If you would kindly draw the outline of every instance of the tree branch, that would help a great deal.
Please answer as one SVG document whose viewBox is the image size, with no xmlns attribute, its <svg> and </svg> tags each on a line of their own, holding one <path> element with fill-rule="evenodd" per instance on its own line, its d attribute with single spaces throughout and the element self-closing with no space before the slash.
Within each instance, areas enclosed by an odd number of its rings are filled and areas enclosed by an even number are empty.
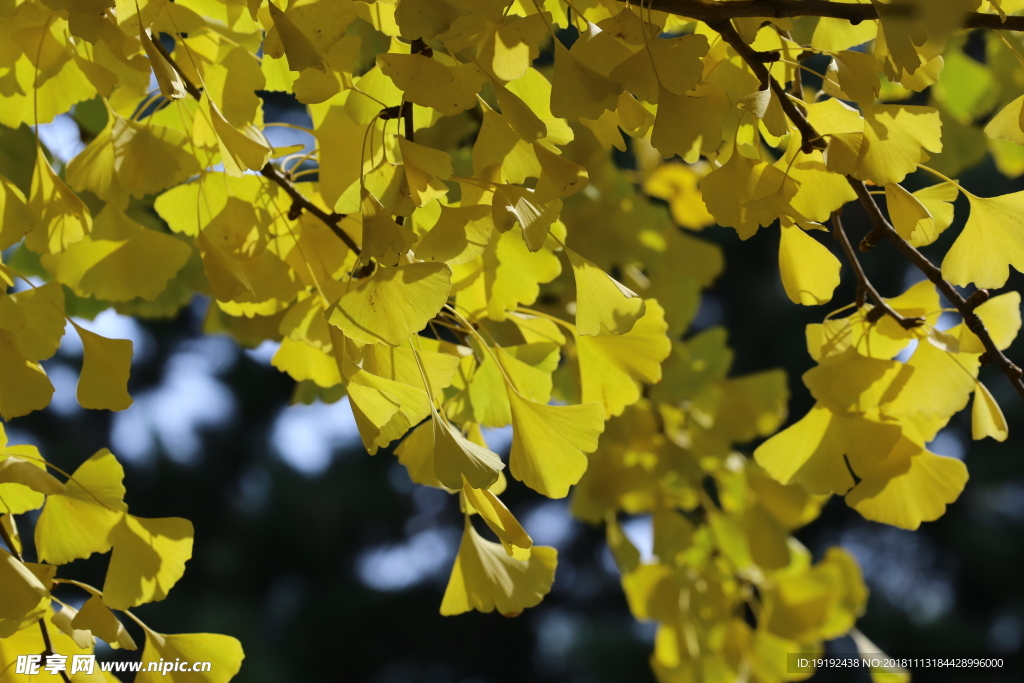
<svg viewBox="0 0 1024 683">
<path fill-rule="evenodd" d="M 821 0 L 738 0 L 727 2 L 709 2 L 702 0 L 651 0 L 650 9 L 700 20 L 709 23 L 747 17 L 790 18 L 809 16 L 844 19 L 854 24 L 879 18 L 875 3 L 851 4 Z M 967 29 L 980 28 L 1016 31 L 1024 31 L 1024 16 L 1007 16 L 1004 22 L 997 14 L 966 12 L 962 26 Z M 895 4 L 891 5 L 879 5 L 891 16 L 911 17 L 913 5 Z"/>
<path fill-rule="evenodd" d="M 318 218 L 357 255 L 362 251 L 352 238 L 339 227 L 340 222 L 345 216 L 333 212 L 329 214 L 317 206 L 310 200 L 298 191 L 290 179 L 283 174 L 269 162 L 259 171 L 263 176 L 280 186 L 289 196 L 293 201 L 293 208 L 297 206 Z M 190 80 L 160 42 L 158 38 L 153 42 L 159 52 L 163 55 L 185 84 L 186 91 L 197 101 L 201 98 L 201 92 Z M 289 211 L 289 217 L 293 216 L 293 212 Z"/>
<path fill-rule="evenodd" d="M 883 297 L 882 298 L 867 277 L 847 236 L 840 220 L 840 211 L 834 211 L 831 216 L 832 230 L 833 237 L 839 242 L 846 256 L 854 271 L 857 281 L 857 288 L 855 301 L 858 308 L 864 305 L 866 298 L 870 298 L 876 307 L 868 315 L 868 320 L 874 322 L 883 315 L 887 315 L 894 319 L 903 329 L 908 330 L 919 326 L 926 322 L 924 318 L 916 317 L 908 318 L 903 316 L 890 307 Z"/>
<path fill-rule="evenodd" d="M 881 233 L 899 249 L 938 289 L 959 311 L 967 328 L 979 337 L 986 351 L 984 355 L 987 361 L 996 364 L 1014 387 L 1018 394 L 1024 399 L 1024 373 L 999 350 L 983 322 L 974 310 L 985 298 L 966 300 L 952 284 L 944 280 L 940 270 L 907 241 L 902 238 L 884 215 L 863 181 L 846 176 L 868 214 L 874 226 L 872 233 Z M 728 21 L 714 21 L 709 23 L 749 66 L 762 83 L 767 81 L 775 93 L 780 95 L 783 103 L 783 109 L 803 137 L 803 146 L 805 153 L 809 144 L 817 148 L 824 140 L 803 114 L 786 95 L 783 87 L 771 76 L 757 52 L 746 44 Z M 817 0 L 804 0 L 794 3 L 788 1 L 769 3 L 765 0 L 738 0 L 728 6 L 757 4 L 762 7 L 770 3 L 779 6 L 798 5 L 818 6 L 834 4 Z M 867 7 L 863 5 L 847 5 L 847 7 Z M 847 239 L 844 250 L 849 244 Z M 856 263 L 855 257 L 850 263 Z"/>
</svg>

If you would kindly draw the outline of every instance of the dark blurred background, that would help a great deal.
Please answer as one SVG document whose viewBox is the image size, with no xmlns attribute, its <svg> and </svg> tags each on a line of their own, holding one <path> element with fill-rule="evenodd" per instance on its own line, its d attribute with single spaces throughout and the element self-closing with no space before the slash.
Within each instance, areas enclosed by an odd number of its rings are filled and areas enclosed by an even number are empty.
<svg viewBox="0 0 1024 683">
<path fill-rule="evenodd" d="M 538 543 L 559 548 L 556 585 L 542 604 L 513 619 L 475 613 L 446 619 L 437 612 L 462 529 L 456 501 L 442 492 L 413 485 L 389 449 L 371 457 L 362 450 L 347 403 L 288 406 L 295 384 L 268 364 L 273 345 L 243 351 L 227 337 L 201 334 L 208 301 L 199 296 L 171 321 L 139 322 L 107 310 L 95 319 L 94 330 L 135 341 L 130 410 L 117 414 L 81 410 L 74 399 L 80 354 L 73 334 L 47 369 L 57 390 L 51 407 L 8 426 L 10 441 L 37 443 L 47 458 L 69 470 L 108 444 L 124 463 L 131 512 L 146 517 L 184 516 L 196 525 L 194 557 L 169 599 L 134 611 L 160 633 L 216 631 L 240 638 L 247 653 L 239 683 L 322 680 L 380 683 L 514 683 L 525 682 L 611 683 L 653 681 L 647 662 L 653 643 L 654 625 L 636 623 L 628 611 L 602 531 L 571 519 L 566 501 L 546 501 L 511 479 L 504 499 Z M 839 498 L 829 502 L 820 518 L 797 535 L 819 558 L 830 545 L 843 545 L 859 559 L 872 595 L 858 628 L 889 655 L 920 653 L 1019 656 L 1024 638 L 1024 459 L 1024 406 L 998 371 L 984 367 L 981 377 L 1002 406 L 1011 428 L 1009 441 L 971 443 L 969 411 L 957 416 L 930 446 L 937 453 L 966 460 L 972 476 L 962 496 L 941 519 L 913 533 L 865 521 Z M 790 376 L 791 420 L 805 414 L 812 402 L 799 377 L 814 364 L 805 349 L 804 326 L 854 298 L 848 266 L 834 305 L 814 308 L 791 305 L 782 290 L 777 267 L 778 230 L 768 229 L 742 243 L 731 229 L 711 228 L 699 234 L 724 248 L 727 269 L 705 298 L 691 333 L 713 325 L 726 325 L 735 354 L 734 375 L 782 366 Z M 894 250 L 884 244 L 861 260 L 881 294 L 893 297 L 921 278 Z M 961 177 L 964 185 L 995 195 L 1021 189 L 987 161 Z M 43 132 L 52 149 L 73 154 L 76 126 L 60 119 Z M 925 253 L 938 263 L 961 227 L 968 208 L 962 197 L 957 204 L 958 221 Z M 650 520 L 640 517 L 626 521 L 626 531 L 645 554 L 650 554 Z M 71 566 L 76 577 L 99 584 L 107 558 L 94 558 Z M 852 204 L 843 218 L 854 242 L 867 231 L 866 216 Z M 1024 681 L 1022 670 L 1001 676 L 965 675 L 946 680 Z M 268 103 L 268 120 L 294 119 L 287 102 Z M 507 449 L 510 434 L 500 431 L 487 434 L 496 450 Z M 849 674 L 819 674 L 814 680 L 868 680 Z M 1024 342 L 1017 341 L 1007 355 L 1024 363 Z M 829 644 L 831 651 L 853 652 L 851 641 Z M 1007 288 L 1024 289 L 1024 277 L 1014 272 Z M 60 597 L 79 603 L 83 595 L 70 591 Z M 100 651 L 108 659 L 127 655 Z M 926 179 L 910 179 L 910 190 Z"/>
</svg>

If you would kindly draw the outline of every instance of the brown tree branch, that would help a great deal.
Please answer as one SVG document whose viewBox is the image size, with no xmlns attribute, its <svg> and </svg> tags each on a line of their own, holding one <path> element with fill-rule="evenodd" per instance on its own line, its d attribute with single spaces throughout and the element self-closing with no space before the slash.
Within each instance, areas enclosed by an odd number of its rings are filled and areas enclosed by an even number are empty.
<svg viewBox="0 0 1024 683">
<path fill-rule="evenodd" d="M 915 317 L 904 317 L 889 306 L 887 302 L 879 294 L 867 277 L 847 236 L 840 220 L 840 211 L 833 211 L 831 217 L 833 239 L 839 242 L 846 257 L 854 271 L 857 281 L 857 286 L 855 302 L 858 308 L 864 305 L 866 298 L 870 298 L 876 307 L 868 315 L 870 320 L 879 318 L 883 315 L 887 315 L 894 319 L 903 329 L 910 329 L 920 326 L 925 322 L 925 318 Z"/>
<path fill-rule="evenodd" d="M 650 0 L 651 9 L 700 20 L 708 23 L 725 21 L 735 18 L 755 17 L 776 18 L 791 18 L 807 16 L 844 19 L 854 24 L 879 18 L 875 3 L 852 4 L 833 2 L 826 0 L 738 0 L 727 2 L 713 2 L 701 0 Z M 1024 31 L 1024 16 L 1007 16 L 1004 22 L 997 14 L 967 12 L 963 21 L 963 29 L 980 28 L 1019 31 Z M 882 5 L 885 12 L 893 16 L 911 17 L 913 6 L 899 3 L 890 6 Z"/>
<path fill-rule="evenodd" d="M 848 183 L 852 186 L 874 225 L 873 233 L 881 233 L 901 251 L 938 289 L 959 311 L 967 328 L 979 337 L 986 351 L 984 355 L 987 361 L 996 364 L 1014 387 L 1018 394 L 1024 399 L 1024 373 L 999 350 L 980 317 L 973 311 L 985 298 L 966 300 L 954 287 L 942 277 L 941 270 L 933 264 L 914 247 L 900 236 L 885 216 L 863 181 L 846 175 Z M 730 22 L 708 22 L 749 66 L 757 77 L 765 83 L 765 77 L 775 93 L 791 106 L 782 108 L 803 137 L 803 147 L 805 151 L 809 144 L 818 147 L 822 138 L 799 109 L 788 98 L 783 87 L 770 74 L 758 54 L 743 41 Z M 810 5 L 827 4 L 816 0 L 803 0 L 797 3 L 781 2 L 777 5 L 806 4 Z M 728 5 L 743 5 L 748 3 L 740 1 Z M 849 7 L 862 7 L 862 5 L 849 5 Z M 751 0 L 763 4 L 761 0 Z"/>
<path fill-rule="evenodd" d="M 289 212 L 289 216 L 298 217 L 294 213 L 295 207 L 308 212 L 319 219 L 340 239 L 353 251 L 358 255 L 361 251 L 359 247 L 351 237 L 340 228 L 339 223 L 345 216 L 333 212 L 329 214 L 317 206 L 300 192 L 286 175 L 282 173 L 269 162 L 259 171 L 263 176 L 280 186 L 289 196 L 293 202 L 293 210 Z M 199 100 L 201 96 L 201 92 L 189 79 L 178 64 L 161 44 L 158 38 L 153 43 L 184 82 L 186 90 L 194 99 Z"/>
</svg>

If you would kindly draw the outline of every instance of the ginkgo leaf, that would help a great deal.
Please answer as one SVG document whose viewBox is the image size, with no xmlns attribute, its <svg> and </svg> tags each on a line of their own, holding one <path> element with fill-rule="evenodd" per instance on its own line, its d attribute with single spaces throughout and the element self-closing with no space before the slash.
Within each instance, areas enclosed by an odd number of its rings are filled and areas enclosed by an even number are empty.
<svg viewBox="0 0 1024 683">
<path fill-rule="evenodd" d="M 322 56 L 310 40 L 292 20 L 286 12 L 282 12 L 274 3 L 269 2 L 269 12 L 274 24 L 274 29 L 282 46 L 283 52 L 287 57 L 290 70 L 300 72 L 310 68 L 325 71 L 326 65 Z M 274 54 L 272 49 L 273 56 L 280 58 L 281 54 Z"/>
<path fill-rule="evenodd" d="M 41 261 L 56 280 L 69 287 L 80 296 L 94 296 L 99 299 L 111 301 L 127 301 L 137 298 L 152 301 L 164 290 L 172 277 L 184 266 L 192 252 L 188 244 L 167 234 L 145 228 L 110 203 L 94 218 L 93 233 L 60 253 L 43 255 Z"/>
<path fill-rule="evenodd" d="M 974 311 L 982 321 L 993 342 L 998 349 L 1005 350 L 1015 339 L 1021 327 L 1021 293 L 1012 291 L 992 298 L 977 307 Z M 986 350 L 980 339 L 965 325 L 960 327 L 959 352 L 983 354 Z"/>
<path fill-rule="evenodd" d="M 544 121 L 518 96 L 503 86 L 497 86 L 495 90 L 496 98 L 502 113 L 506 118 L 512 129 L 526 142 L 532 142 L 547 136 L 548 128 Z"/>
<path fill-rule="evenodd" d="M 654 103 L 658 102 L 659 90 L 663 88 L 674 95 L 682 95 L 694 88 L 702 76 L 703 66 L 701 59 L 708 51 L 708 38 L 703 35 L 694 34 L 671 38 L 653 38 L 648 41 L 646 50 L 641 50 L 618 65 L 610 73 L 611 78 L 622 83 L 628 91 L 640 99 Z"/>
<path fill-rule="evenodd" d="M 503 21 L 494 25 L 481 45 L 478 57 L 478 63 L 498 80 L 506 82 L 515 80 L 521 77 L 540 54 L 540 42 L 549 35 L 547 31 L 551 18 L 550 13 L 539 13 L 526 16 L 506 16 Z"/>
<path fill-rule="evenodd" d="M 626 575 L 636 570 L 640 562 L 640 553 L 623 531 L 614 516 L 609 515 L 606 524 L 606 540 L 621 574 Z"/>
<path fill-rule="evenodd" d="M 17 337 L 7 329 L 0 329 L 0 417 L 6 420 L 24 415 L 46 407 L 50 402 L 54 388 L 41 366 L 23 356 L 20 350 Z"/>
<path fill-rule="evenodd" d="M 888 185 L 902 182 L 906 175 L 929 158 L 928 152 L 942 152 L 941 125 L 938 111 L 931 107 L 900 105 L 871 105 L 864 107 L 864 141 L 861 147 L 854 176 L 860 179 L 873 181 L 876 185 Z"/>
<path fill-rule="evenodd" d="M 72 607 L 65 605 L 49 619 L 50 621 L 73 640 L 77 646 L 83 649 L 87 649 L 93 647 L 95 643 L 95 639 L 89 630 L 75 628 L 72 624 L 73 620 L 79 612 Z"/>
<path fill-rule="evenodd" d="M 48 473 L 42 464 L 23 459 L 8 452 L 0 454 L 0 484 L 19 484 L 39 493 L 49 495 L 58 494 L 64 491 L 64 484 Z"/>
<path fill-rule="evenodd" d="M 655 384 L 662 379 L 661 364 L 671 351 L 671 343 L 666 334 L 668 326 L 665 322 L 665 312 L 656 300 L 646 300 L 646 311 L 629 332 L 619 335 L 603 332 L 595 336 L 577 336 L 576 341 L 582 393 L 581 400 L 585 403 L 596 401 L 602 404 L 608 416 L 619 416 L 625 407 L 639 401 L 641 394 L 641 383 Z"/>
<path fill-rule="evenodd" d="M 1002 109 L 986 124 L 984 131 L 989 138 L 1009 140 L 1019 145 L 1024 143 L 1024 132 L 1021 125 L 1021 119 L 1024 114 L 1024 94 L 1008 104 Z"/>
<path fill-rule="evenodd" d="M 121 466 L 109 450 L 103 448 L 75 470 L 63 493 L 49 496 L 36 524 L 35 541 L 40 561 L 56 565 L 65 564 L 75 559 L 85 558 L 96 552 L 103 553 L 112 547 L 111 533 L 121 520 L 127 508 L 123 502 L 125 490 L 122 484 L 124 474 Z"/>
<path fill-rule="evenodd" d="M 554 199 L 571 196 L 585 189 L 589 181 L 589 176 L 586 168 L 550 151 L 543 145 L 534 142 L 534 150 L 541 167 L 541 174 L 537 185 L 535 198 L 538 203 L 546 203 Z"/>
<path fill-rule="evenodd" d="M 404 138 L 399 138 L 398 142 L 409 187 L 410 192 L 417 206 L 422 207 L 432 200 L 443 198 L 448 192 L 447 186 L 441 181 L 450 179 L 453 175 L 452 158 L 448 153 L 411 142 Z"/>
<path fill-rule="evenodd" d="M 476 105 L 476 96 L 487 77 L 476 64 L 461 64 L 454 66 L 447 66 L 433 58 L 418 54 L 400 54 L 388 53 L 377 56 L 377 64 L 383 73 L 389 77 L 399 89 L 403 91 L 406 99 L 422 106 L 436 109 L 449 117 Z"/>
<path fill-rule="evenodd" d="M 486 489 L 497 481 L 498 475 L 504 466 L 499 457 L 487 448 L 478 445 L 467 439 L 449 425 L 439 420 L 434 420 L 434 473 L 438 480 L 449 489 L 458 489 L 462 487 L 464 477 L 473 488 Z"/>
<path fill-rule="evenodd" d="M 943 515 L 947 505 L 957 500 L 968 479 L 968 472 L 963 462 L 954 458 L 938 456 L 909 442 L 905 447 L 897 447 L 886 459 L 869 470 L 862 468 L 857 472 L 863 479 L 846 497 L 847 504 L 856 509 L 867 519 L 911 530 L 917 529 L 922 522 L 935 520 Z"/>
<path fill-rule="evenodd" d="M 958 188 L 953 183 L 940 183 L 912 193 L 914 198 L 924 206 L 933 220 L 917 224 L 917 228 L 910 239 L 912 245 L 918 247 L 933 243 L 952 223 L 954 216 L 953 202 L 959 194 Z"/>
<path fill-rule="evenodd" d="M 630 331 L 634 325 L 644 314 L 646 309 L 644 301 L 634 292 L 617 281 L 588 260 L 569 249 L 564 248 L 572 267 L 576 283 L 577 296 L 576 311 L 576 332 L 581 335 L 599 335 L 603 329 L 612 334 L 622 334 Z"/>
<path fill-rule="evenodd" d="M 460 614 L 474 609 L 486 613 L 496 610 L 506 616 L 516 616 L 526 608 L 536 606 L 549 591 L 553 582 L 557 560 L 557 550 L 544 546 L 534 546 L 517 557 L 507 555 L 500 544 L 485 540 L 476 531 L 467 517 L 458 554 L 440 608 L 441 614 L 447 616 Z"/>
<path fill-rule="evenodd" d="M 969 195 L 971 211 L 963 230 L 945 256 L 942 263 L 942 276 L 952 284 L 963 286 L 973 283 L 977 288 L 1001 288 L 1009 277 L 1009 267 L 1013 266 L 1017 271 L 1024 271 L 1024 191 L 991 198 L 985 198 Z"/>
<path fill-rule="evenodd" d="M 554 43 L 555 51 L 555 62 L 552 80 L 551 111 L 554 116 L 575 120 L 580 118 L 597 119 L 606 110 L 615 108 L 622 86 L 614 80 L 602 75 L 583 63 L 556 39 Z"/>
<path fill-rule="evenodd" d="M 70 624 L 72 628 L 88 632 L 115 647 L 119 647 L 128 650 L 136 650 L 137 646 L 123 625 L 103 602 L 110 596 L 105 592 L 103 598 L 95 595 L 90 597 L 82 607 L 71 619 Z"/>
<path fill-rule="evenodd" d="M 500 186 L 495 188 L 494 196 L 492 200 L 492 219 L 496 228 L 502 232 L 509 230 L 517 223 L 521 226 L 523 239 L 531 252 L 537 252 L 543 247 L 553 224 L 558 218 L 563 207 L 562 201 L 550 198 L 546 202 L 542 201 L 543 197 L 538 197 L 535 190 L 513 186 Z"/>
<path fill-rule="evenodd" d="M 723 118 L 726 112 L 725 105 L 709 95 L 694 96 L 686 95 L 676 95 L 664 89 L 660 93 L 657 113 L 651 137 L 651 143 L 666 160 L 678 154 L 687 163 L 695 163 L 701 154 L 708 154 L 717 149 L 723 138 Z"/>
<path fill-rule="evenodd" d="M 471 509 L 466 511 L 479 513 L 481 517 L 503 545 L 507 555 L 514 556 L 515 548 L 528 549 L 532 547 L 533 541 L 513 515 L 492 490 L 484 488 L 475 488 L 471 486 L 463 486 L 461 490 L 464 497 L 464 501 Z"/>
<path fill-rule="evenodd" d="M 924 236 L 936 234 L 934 219 L 921 201 L 898 184 L 892 184 L 885 187 L 886 203 L 892 223 L 899 235 L 909 242 L 916 238 L 919 243 L 923 241 Z"/>
<path fill-rule="evenodd" d="M 364 191 L 361 206 L 363 241 L 362 247 L 364 257 L 373 257 L 386 266 L 396 266 L 402 255 L 409 251 L 416 239 L 414 233 L 406 227 L 399 225 L 372 194 Z"/>
<path fill-rule="evenodd" d="M 795 303 L 805 305 L 821 305 L 831 300 L 835 289 L 840 283 L 840 275 L 841 263 L 827 248 L 798 226 L 782 224 L 779 252 L 779 267 L 784 288 L 789 299 Z"/>
<path fill-rule="evenodd" d="M 884 403 L 894 399 L 901 391 L 912 373 L 906 365 L 897 361 L 864 357 L 850 348 L 844 353 L 822 359 L 818 366 L 806 372 L 803 377 L 804 382 L 815 398 L 837 414 L 857 413 L 861 414 L 875 410 Z"/>
<path fill-rule="evenodd" d="M 82 201 L 54 172 L 40 146 L 36 155 L 36 168 L 32 175 L 32 183 L 28 205 L 33 215 L 35 225 L 26 237 L 25 243 L 28 248 L 39 253 L 56 253 L 81 240 L 91 231 L 92 222 L 89 210 Z"/>
<path fill-rule="evenodd" d="M 797 186 L 782 170 L 764 162 L 746 158 L 737 152 L 724 164 L 701 179 L 699 186 L 708 209 L 719 225 L 735 228 L 741 239 L 750 239 L 760 227 L 764 227 L 775 221 L 779 216 L 794 212 L 788 202 L 796 195 Z"/>
<path fill-rule="evenodd" d="M 40 508 L 44 504 L 46 491 L 38 490 L 49 485 L 45 484 L 33 487 L 23 483 L 18 483 L 13 481 L 9 483 L 0 484 L 0 512 L 15 515 Z M 14 445 L 8 444 L 6 435 L 0 426 L 0 467 L 6 462 L 5 458 L 13 457 L 25 463 L 42 472 L 46 472 L 46 464 L 36 447 L 26 444 Z M 17 476 L 28 479 L 37 480 L 39 475 L 31 474 L 27 476 L 23 473 Z M 12 472 L 12 476 L 17 473 Z"/>
<path fill-rule="evenodd" d="M 866 53 L 848 50 L 833 53 L 833 62 L 829 69 L 830 73 L 836 73 L 839 86 L 844 93 L 851 99 L 859 103 L 872 104 L 878 96 L 880 88 L 880 80 L 879 75 L 883 69 L 882 64 L 874 57 Z"/>
<path fill-rule="evenodd" d="M 451 270 L 447 265 L 436 263 L 415 263 L 391 268 L 379 268 L 369 277 L 342 297 L 330 315 L 329 321 L 351 338 L 368 344 L 383 343 L 398 346 L 412 334 L 424 328 L 428 321 L 444 306 L 451 289 Z"/>
<path fill-rule="evenodd" d="M 394 451 L 400 463 L 405 466 L 411 480 L 417 484 L 439 488 L 444 486 L 437 478 L 434 471 L 434 436 L 435 428 L 433 420 L 429 420 L 420 425 L 407 435 Z"/>
<path fill-rule="evenodd" d="M 80 336 L 83 346 L 83 363 L 77 391 L 78 403 L 85 408 L 118 411 L 127 409 L 133 401 L 127 390 L 127 384 L 130 373 L 133 345 L 132 340 L 108 339 L 83 328 L 76 323 L 72 323 Z"/>
<path fill-rule="evenodd" d="M 22 192 L 16 185 L 0 174 L 0 250 L 4 250 L 16 243 L 33 230 L 35 218 Z"/>
<path fill-rule="evenodd" d="M 697 186 L 699 181 L 704 174 L 698 171 L 698 167 L 675 163 L 668 163 L 658 166 L 644 181 L 643 187 L 645 194 L 665 200 L 668 204 L 674 221 L 681 226 L 693 230 L 700 230 L 715 223 L 715 219 L 708 211 Z"/>
<path fill-rule="evenodd" d="M 332 354 L 301 341 L 284 338 L 271 360 L 271 365 L 279 370 L 288 374 L 297 381 L 312 381 L 318 386 L 326 389 L 340 384 L 342 380 L 336 360 Z"/>
<path fill-rule="evenodd" d="M 180 75 L 166 58 L 155 46 L 147 30 L 142 30 L 139 35 L 140 40 L 152 67 L 154 75 L 157 81 L 161 94 L 170 99 L 180 99 L 186 97 L 188 93 L 184 82 Z"/>
<path fill-rule="evenodd" d="M 149 602 L 164 600 L 169 591 L 184 573 L 185 564 L 192 556 L 193 528 L 190 521 L 179 518 L 144 519 L 126 513 L 111 534 L 113 549 L 103 588 L 103 602 L 113 609 L 124 610 Z"/>
<path fill-rule="evenodd" d="M 30 570 L 20 561 L 5 550 L 0 549 L 0 580 L 5 588 L 0 594 L 0 619 L 20 619 L 37 606 L 42 598 L 48 595 L 48 590 Z"/>
<path fill-rule="evenodd" d="M 494 227 L 491 208 L 485 205 L 471 205 L 458 207 L 442 206 L 440 218 L 415 247 L 416 258 L 426 261 L 444 262 L 453 266 L 468 262 L 481 254 L 488 244 Z"/>
<path fill-rule="evenodd" d="M 196 117 L 196 127 L 207 124 L 211 127 L 219 149 L 226 173 L 233 176 L 240 176 L 247 170 L 258 171 L 264 167 L 270 156 L 270 145 L 264 136 L 255 126 L 249 125 L 238 129 L 229 122 L 204 90 L 200 106 L 201 115 Z"/>
<path fill-rule="evenodd" d="M 997 441 L 1005 441 L 1008 435 L 1008 425 L 997 402 L 985 386 L 979 382 L 976 386 L 972 411 L 972 438 L 976 441 L 990 436 Z"/>
<path fill-rule="evenodd" d="M 513 477 L 543 495 L 553 498 L 561 498 L 567 495 L 570 487 L 578 482 L 588 467 L 586 454 L 596 450 L 599 436 L 604 429 L 604 409 L 598 402 L 566 406 L 550 406 L 531 401 L 510 390 L 509 395 L 513 425 L 513 438 L 510 457 L 510 469 Z"/>
<path fill-rule="evenodd" d="M 157 683 L 163 681 L 174 683 L 227 683 L 237 674 L 244 658 L 242 647 L 237 639 L 225 635 L 205 633 L 181 634 L 162 634 L 146 629 L 146 643 L 141 659 L 142 666 L 136 677 L 137 683 Z M 180 660 L 194 662 L 210 662 L 209 670 L 201 672 L 174 671 L 169 674 L 162 672 L 161 662 L 175 662 Z"/>
<path fill-rule="evenodd" d="M 19 351 L 30 361 L 40 361 L 49 359 L 56 353 L 66 328 L 66 322 L 64 317 L 65 301 L 63 288 L 57 283 L 50 283 L 19 292 L 10 295 L 9 300 L 14 303 L 24 320 L 24 324 L 16 327 L 8 327 L 15 334 Z M 7 323 L 14 316 L 11 311 L 5 315 L 6 320 L 0 323 L 0 327 L 7 327 Z"/>
</svg>

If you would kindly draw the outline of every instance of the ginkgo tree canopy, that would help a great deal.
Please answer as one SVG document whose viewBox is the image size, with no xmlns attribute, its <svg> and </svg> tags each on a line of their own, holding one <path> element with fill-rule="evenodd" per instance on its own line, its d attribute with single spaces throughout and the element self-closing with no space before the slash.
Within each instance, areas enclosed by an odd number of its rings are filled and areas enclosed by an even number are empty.
<svg viewBox="0 0 1024 683">
<path fill-rule="evenodd" d="M 660 681 L 795 680 L 784 653 L 821 651 L 823 642 L 854 631 L 868 595 L 856 561 L 839 547 L 817 560 L 791 535 L 836 496 L 867 519 L 910 530 L 939 518 L 969 484 L 965 463 L 929 450 L 939 431 L 970 404 L 973 438 L 1005 440 L 1010 427 L 979 369 L 995 365 L 1024 399 L 1021 371 L 1004 353 L 1021 328 L 1020 293 L 1005 289 L 1012 270 L 1024 270 L 1024 192 L 992 196 L 955 179 L 989 150 L 1005 175 L 1024 174 L 1024 49 L 1019 0 L 894 0 L 884 3 L 657 0 L 638 6 L 616 0 L 12 0 L 0 5 L 0 125 L 30 137 L 32 154 L 0 165 L 0 415 L 6 422 L 46 408 L 55 392 L 45 364 L 72 333 L 84 348 L 76 397 L 83 409 L 123 411 L 131 405 L 132 342 L 94 333 L 81 321 L 107 309 L 142 318 L 173 318 L 199 293 L 208 303 L 205 331 L 231 334 L 243 347 L 276 342 L 272 365 L 295 381 L 294 402 L 346 403 L 368 454 L 399 459 L 414 483 L 447 491 L 463 516 L 463 533 L 439 613 L 492 612 L 513 616 L 540 603 L 554 583 L 559 553 L 535 542 L 500 496 L 511 485 L 570 503 L 577 518 L 604 526 L 632 614 L 658 623 L 651 664 Z M 38 650 L 37 631 L 69 652 L 92 651 L 96 638 L 129 650 L 137 646 L 115 611 L 142 628 L 144 662 L 182 658 L 216 663 L 210 675 L 172 674 L 170 680 L 228 681 L 242 665 L 242 647 L 230 635 L 158 633 L 129 610 L 167 597 L 192 555 L 194 526 L 183 518 L 130 515 L 118 459 L 102 449 L 70 473 L 54 470 L 33 448 L 4 442 L 1 460 L 0 671 L 18 646 Z M 722 250 L 699 233 L 713 225 L 778 252 L 779 282 L 793 305 L 825 307 L 806 331 L 806 352 L 815 364 L 801 377 L 815 405 L 787 424 L 788 378 L 776 369 L 736 377 L 722 328 L 689 333 L 703 292 L 723 273 Z M 73 582 L 88 598 L 81 609 L 55 608 L 50 594 L 59 566 L 110 552 L 102 588 Z M 922 274 L 918 283 L 884 297 L 865 276 L 858 249 L 895 249 Z M 93 121 L 84 148 L 64 164 L 41 142 L 37 128 L 60 116 Z M 620 526 L 620 516 L 651 515 L 654 557 L 643 560 Z M 274 92 L 291 97 L 309 125 L 270 121 L 265 104 Z M 858 203 L 873 227 L 855 246 L 840 215 Z M 952 228 L 959 212 L 967 219 L 935 263 L 920 252 Z M 512 429 L 508 458 L 489 447 L 484 428 Z M 277 126 L 297 128 L 306 144 L 275 146 Z M 20 529 L 34 520 L 34 558 L 22 553 Z M 844 278 L 857 286 L 853 302 L 832 298 Z M 968 31 L 984 42 L 984 65 L 967 50 Z M 885 671 L 875 680 L 906 680 L 905 671 Z"/>
</svg>

